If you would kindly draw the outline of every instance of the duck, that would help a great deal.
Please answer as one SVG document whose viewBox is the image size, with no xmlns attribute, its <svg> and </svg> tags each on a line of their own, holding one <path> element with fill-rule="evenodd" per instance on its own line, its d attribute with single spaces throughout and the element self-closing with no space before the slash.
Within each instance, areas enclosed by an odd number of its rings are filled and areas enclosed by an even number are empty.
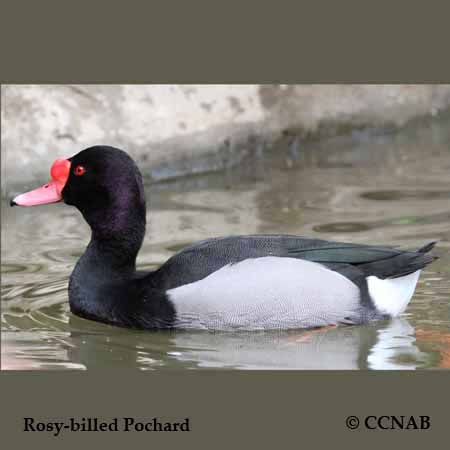
<svg viewBox="0 0 450 450">
<path fill-rule="evenodd" d="M 402 250 L 395 247 L 336 242 L 294 235 L 270 234 L 238 235 L 210 238 L 185 247 L 154 271 L 141 271 L 136 269 L 136 258 L 144 240 L 146 225 L 146 202 L 141 171 L 127 152 L 111 146 L 97 145 L 83 150 L 71 157 L 56 159 L 50 170 L 50 181 L 41 187 L 14 197 L 9 205 L 25 207 L 60 202 L 77 208 L 91 229 L 90 241 L 71 273 L 68 286 L 68 297 L 71 312 L 79 317 L 115 326 L 142 330 L 189 329 L 217 331 L 303 329 L 344 325 L 358 325 L 399 315 L 404 312 L 413 295 L 422 269 L 437 259 L 429 253 L 436 243 L 431 242 L 416 250 Z"/>
</svg>

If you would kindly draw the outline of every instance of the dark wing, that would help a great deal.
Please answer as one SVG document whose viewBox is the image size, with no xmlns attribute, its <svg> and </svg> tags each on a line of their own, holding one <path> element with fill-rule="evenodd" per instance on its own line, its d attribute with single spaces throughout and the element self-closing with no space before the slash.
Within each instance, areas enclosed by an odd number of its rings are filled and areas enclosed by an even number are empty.
<svg viewBox="0 0 450 450">
<path fill-rule="evenodd" d="M 418 270 L 434 260 L 434 257 L 424 254 L 434 246 L 433 243 L 417 251 L 404 251 L 393 248 L 362 245 L 358 244 L 334 242 L 289 235 L 249 235 L 245 236 L 231 236 L 206 240 L 192 245 L 184 249 L 173 256 L 152 275 L 155 285 L 170 289 L 199 280 L 227 265 L 236 263 L 246 259 L 268 256 L 288 257 L 303 259 L 323 264 L 355 281 L 373 275 L 383 278 L 399 276 Z"/>
<path fill-rule="evenodd" d="M 302 250 L 294 250 L 289 253 L 294 257 L 298 257 L 323 264 L 331 267 L 336 265 L 336 269 L 341 264 L 350 265 L 357 268 L 367 276 L 372 275 L 382 279 L 400 277 L 414 272 L 424 267 L 438 258 L 426 253 L 434 247 L 435 242 L 430 243 L 420 249 L 413 251 L 407 251 L 394 248 L 330 242 L 331 245 L 325 245 L 319 248 L 310 248 Z"/>
</svg>

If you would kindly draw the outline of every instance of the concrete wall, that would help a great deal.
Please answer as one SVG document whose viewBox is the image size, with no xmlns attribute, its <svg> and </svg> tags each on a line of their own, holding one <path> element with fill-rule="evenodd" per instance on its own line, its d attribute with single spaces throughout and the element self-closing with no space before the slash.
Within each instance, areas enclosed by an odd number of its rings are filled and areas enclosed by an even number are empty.
<svg viewBox="0 0 450 450">
<path fill-rule="evenodd" d="M 293 129 L 303 137 L 334 134 L 356 127 L 402 126 L 412 118 L 434 115 L 450 107 L 450 85 L 164 85 L 5 85 L 1 91 L 2 107 L 1 111 L 2 193 L 46 180 L 51 163 L 57 156 L 69 156 L 91 145 L 106 144 L 120 147 L 128 151 L 137 161 L 145 173 L 156 178 L 162 178 L 217 168 L 238 161 L 241 155 L 252 150 L 263 142 L 268 143 L 286 129 Z"/>
</svg>

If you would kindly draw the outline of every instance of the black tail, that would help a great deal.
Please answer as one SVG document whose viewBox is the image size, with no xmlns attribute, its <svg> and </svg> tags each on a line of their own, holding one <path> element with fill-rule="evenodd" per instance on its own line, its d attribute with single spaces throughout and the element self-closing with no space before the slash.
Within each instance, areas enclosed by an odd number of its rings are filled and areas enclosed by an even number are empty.
<svg viewBox="0 0 450 450">
<path fill-rule="evenodd" d="M 437 242 L 438 241 L 434 241 L 427 244 L 423 247 L 417 250 L 417 252 L 422 253 L 427 253 L 433 249 Z"/>
<path fill-rule="evenodd" d="M 435 246 L 436 242 L 432 242 L 415 251 L 405 251 L 387 258 L 359 265 L 357 266 L 363 270 L 366 276 L 370 276 L 372 275 L 382 279 L 391 278 L 395 278 L 405 276 L 423 268 L 437 259 L 439 257 L 427 254 Z"/>
</svg>

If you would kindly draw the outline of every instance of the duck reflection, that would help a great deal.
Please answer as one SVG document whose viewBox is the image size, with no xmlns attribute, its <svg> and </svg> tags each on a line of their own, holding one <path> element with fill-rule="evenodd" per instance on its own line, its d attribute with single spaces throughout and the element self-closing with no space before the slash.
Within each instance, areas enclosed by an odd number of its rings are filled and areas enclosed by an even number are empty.
<svg viewBox="0 0 450 450">
<path fill-rule="evenodd" d="M 415 345 L 414 328 L 404 319 L 396 319 L 386 323 L 366 326 L 342 327 L 309 330 L 300 332 L 231 334 L 232 335 L 216 334 L 207 339 L 200 334 L 178 334 L 175 339 L 176 347 L 186 349 L 176 356 L 182 360 L 196 361 L 200 367 L 225 367 L 245 369 L 343 370 L 362 369 L 416 369 L 423 359 L 420 351 Z"/>
<path fill-rule="evenodd" d="M 100 332 L 95 326 L 91 331 L 81 331 L 81 319 L 74 318 L 73 325 L 80 331 L 71 331 L 70 336 L 71 345 L 68 349 L 68 360 L 89 368 L 122 367 L 144 369 L 185 368 L 221 368 L 253 370 L 350 370 L 361 369 L 390 370 L 415 369 L 423 365 L 427 356 L 416 347 L 414 328 L 403 318 L 362 326 L 353 326 L 286 332 L 211 333 L 205 332 L 133 332 L 111 328 L 111 333 Z"/>
</svg>

